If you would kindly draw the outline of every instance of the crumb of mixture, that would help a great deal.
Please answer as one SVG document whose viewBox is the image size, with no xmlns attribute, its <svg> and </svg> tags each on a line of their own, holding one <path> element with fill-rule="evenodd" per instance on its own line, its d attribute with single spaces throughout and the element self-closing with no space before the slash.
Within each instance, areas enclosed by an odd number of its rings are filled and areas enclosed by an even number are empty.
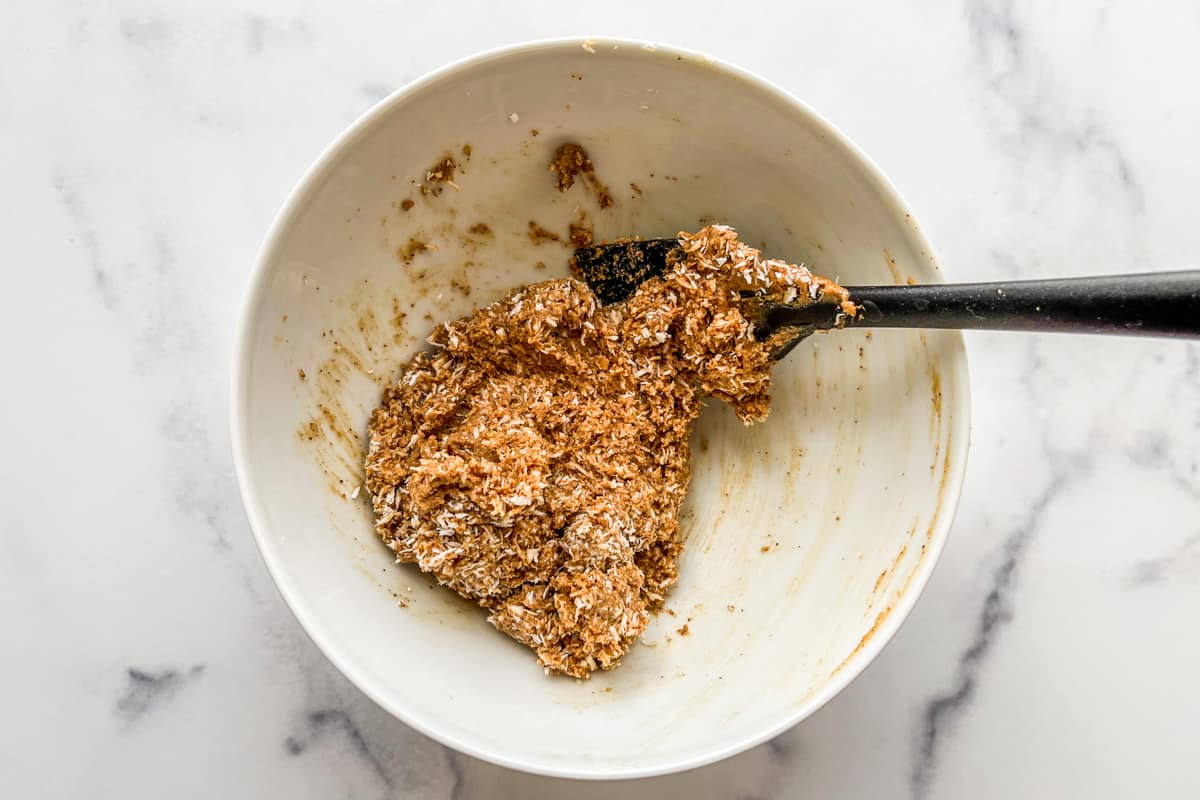
<svg viewBox="0 0 1200 800">
<path fill-rule="evenodd" d="M 432 183 L 447 183 L 453 180 L 457 164 L 452 157 L 447 155 L 427 172 L 426 177 L 426 181 Z"/>
<path fill-rule="evenodd" d="M 464 157 L 469 160 L 473 152 L 471 144 L 467 143 L 462 146 L 461 151 Z"/>
<path fill-rule="evenodd" d="M 545 262 L 540 260 L 535 263 L 535 269 L 544 270 L 546 266 Z"/>
<path fill-rule="evenodd" d="M 683 255 L 663 277 L 646 282 L 625 302 L 602 307 L 584 283 L 568 278 L 533 284 L 464 318 L 438 326 L 430 338 L 432 349 L 413 358 L 371 417 L 365 471 L 380 536 L 399 561 L 415 563 L 444 585 L 487 609 L 493 626 L 534 650 L 545 669 L 579 678 L 616 666 L 639 637 L 677 579 L 681 543 L 678 516 L 690 477 L 688 433 L 705 397 L 724 399 L 746 424 L 766 417 L 772 358 L 740 311 L 741 293 L 793 289 L 802 302 L 819 280 L 802 267 L 771 260 L 739 242 L 731 229 L 713 225 L 695 234 L 681 234 Z"/>
<path fill-rule="evenodd" d="M 577 247 L 583 247 L 591 245 L 594 240 L 594 235 L 593 228 L 588 224 L 586 215 L 581 215 L 578 220 L 569 224 L 569 240 Z"/>
<path fill-rule="evenodd" d="M 689 625 L 686 623 L 675 631 L 682 636 L 687 636 L 690 634 L 690 630 Z"/>
<path fill-rule="evenodd" d="M 444 186 L 449 186 L 457 190 L 461 189 L 453 180 L 458 165 L 452 156 L 446 155 L 426 172 L 425 181 L 418 185 L 419 190 L 423 196 L 437 196 L 441 194 Z"/>
<path fill-rule="evenodd" d="M 532 128 L 530 132 L 532 137 L 536 137 L 540 135 L 540 130 L 536 128 Z"/>
<path fill-rule="evenodd" d="M 565 143 L 557 149 L 549 165 L 550 170 L 556 174 L 558 179 L 557 185 L 560 192 L 564 192 L 576 183 L 577 178 L 594 192 L 601 208 L 610 208 L 614 203 L 607 187 L 597 178 L 594 165 L 583 147 L 575 143 Z"/>
<path fill-rule="evenodd" d="M 307 377 L 306 372 L 302 369 L 298 369 L 297 374 L 300 381 L 306 381 Z"/>
<path fill-rule="evenodd" d="M 400 206 L 402 210 L 407 211 L 411 210 L 414 206 L 414 202 L 411 198 L 407 198 L 401 202 Z"/>
<path fill-rule="evenodd" d="M 550 163 L 550 170 L 558 176 L 558 188 L 560 192 L 565 191 L 575 184 L 577 176 L 584 173 L 594 172 L 594 166 L 584 149 L 576 143 L 566 143 L 559 147 Z"/>
<path fill-rule="evenodd" d="M 561 242 L 561 237 L 532 220 L 528 224 L 528 236 L 535 244 L 539 245 L 545 242 Z"/>
<path fill-rule="evenodd" d="M 492 234 L 492 230 L 488 224 L 481 222 L 471 226 L 468 231 L 473 234 L 483 236 L 487 236 Z"/>
<path fill-rule="evenodd" d="M 643 191 L 639 185 L 635 182 L 631 182 L 630 186 L 637 196 L 641 196 L 643 193 Z"/>
</svg>

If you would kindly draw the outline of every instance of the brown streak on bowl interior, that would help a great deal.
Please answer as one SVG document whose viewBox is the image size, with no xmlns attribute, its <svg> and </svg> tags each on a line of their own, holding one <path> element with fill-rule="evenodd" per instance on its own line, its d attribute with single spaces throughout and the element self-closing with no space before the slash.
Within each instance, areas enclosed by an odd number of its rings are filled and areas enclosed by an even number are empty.
<svg viewBox="0 0 1200 800">
<path fill-rule="evenodd" d="M 943 420 L 942 409 L 942 394 L 940 374 L 936 367 L 930 362 L 931 409 L 930 420 L 930 435 L 934 444 L 934 452 L 930 466 L 931 475 L 936 473 L 938 461 L 941 453 Z"/>
<path fill-rule="evenodd" d="M 403 264 L 411 264 L 416 256 L 425 252 L 428 248 L 427 243 L 414 236 L 410 236 L 406 244 L 396 249 L 396 256 Z"/>
<path fill-rule="evenodd" d="M 374 310 L 368 308 L 357 315 L 354 323 L 336 331 L 322 332 L 323 337 L 331 342 L 331 352 L 312 374 L 305 373 L 307 384 L 315 388 L 313 415 L 300 425 L 297 432 L 300 440 L 311 444 L 317 466 L 320 470 L 330 491 L 341 498 L 347 498 L 363 483 L 362 463 L 365 453 L 365 443 L 356 428 L 351 415 L 341 401 L 343 385 L 355 371 L 377 384 L 386 382 L 382 370 L 378 369 L 379 361 L 391 358 L 386 352 L 391 344 L 400 344 L 404 337 L 385 337 Z M 401 326 L 405 315 L 399 311 L 399 303 L 393 300 L 392 326 Z"/>
<path fill-rule="evenodd" d="M 877 615 L 874 624 L 862 637 L 855 647 L 829 675 L 832 679 L 869 641 L 892 611 L 896 602 L 906 594 L 913 578 L 927 554 L 927 544 L 922 544 L 916 564 L 909 571 L 902 586 L 894 593 L 893 598 L 886 608 Z M 944 504 L 951 464 L 952 442 L 952 435 L 948 434 L 943 448 L 943 472 L 939 483 L 935 508 L 926 531 L 926 543 L 931 541 Z M 906 543 L 893 563 L 893 570 L 898 566 L 907 549 Z M 938 412 L 940 418 L 940 391 Z"/>
<path fill-rule="evenodd" d="M 951 464 L 951 451 L 952 435 L 947 435 L 944 450 L 943 470 L 939 485 L 935 509 L 926 533 L 926 540 L 931 542 L 936 523 L 940 515 L 945 498 Z"/>
<path fill-rule="evenodd" d="M 545 242 L 561 242 L 562 240 L 559 235 L 549 230 L 532 220 L 528 222 L 528 229 L 527 233 L 530 239 L 534 244 L 539 245 Z"/>
<path fill-rule="evenodd" d="M 899 285 L 904 283 L 904 279 L 898 270 L 895 259 L 886 247 L 882 251 L 889 271 L 892 277 L 894 284 Z"/>
</svg>

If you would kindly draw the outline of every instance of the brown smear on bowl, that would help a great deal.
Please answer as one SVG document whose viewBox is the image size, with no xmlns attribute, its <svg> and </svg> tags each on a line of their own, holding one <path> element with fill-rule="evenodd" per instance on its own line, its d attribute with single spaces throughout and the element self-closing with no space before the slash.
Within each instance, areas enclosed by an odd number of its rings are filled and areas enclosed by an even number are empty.
<svg viewBox="0 0 1200 800">
<path fill-rule="evenodd" d="M 534 244 L 539 245 L 549 242 L 556 243 L 561 243 L 562 239 L 559 235 L 541 225 L 535 221 L 531 220 L 528 222 L 527 235 Z"/>
<path fill-rule="evenodd" d="M 934 444 L 934 452 L 930 467 L 931 474 L 935 473 L 942 445 L 941 440 L 941 434 L 943 425 L 941 380 L 940 373 L 934 365 L 929 363 L 931 400 L 932 412 L 930 418 L 930 435 Z"/>
<path fill-rule="evenodd" d="M 899 285 L 905 282 L 899 271 L 895 260 L 888 249 L 884 247 L 883 253 L 888 269 L 892 277 L 894 284 Z"/>
<path fill-rule="evenodd" d="M 942 511 L 946 495 L 946 490 L 950 473 L 951 463 L 952 435 L 947 435 L 945 443 L 942 474 L 939 483 L 935 509 L 926 532 L 926 542 L 931 541 L 938 520 Z M 926 546 L 922 545 L 922 555 Z"/>
<path fill-rule="evenodd" d="M 402 262 L 406 264 L 411 264 L 415 257 L 425 252 L 429 247 L 428 243 L 414 236 L 410 236 L 406 244 L 396 249 L 396 257 Z"/>
<path fill-rule="evenodd" d="M 375 313 L 369 309 L 359 314 L 352 329 L 322 331 L 322 337 L 330 343 L 330 355 L 315 368 L 303 371 L 306 385 L 311 386 L 314 394 L 314 414 L 301 423 L 297 431 L 298 438 L 312 447 L 318 465 L 329 489 L 340 496 L 355 500 L 360 494 L 363 481 L 362 460 L 365 453 L 365 444 L 360 431 L 356 429 L 351 412 L 344 406 L 342 385 L 357 373 L 382 386 L 387 378 L 376 367 L 387 360 L 390 347 L 395 338 L 386 336 Z"/>
<path fill-rule="evenodd" d="M 831 678 L 839 673 L 853 657 L 859 653 L 871 640 L 894 609 L 897 602 L 906 595 L 916 573 L 927 555 L 927 547 L 932 538 L 943 509 L 951 466 L 952 446 L 952 435 L 947 435 L 945 443 L 939 448 L 943 451 L 942 464 L 942 474 L 938 487 L 934 511 L 925 532 L 925 542 L 921 544 L 918 558 L 909 570 L 900 586 L 892 592 L 886 607 L 878 613 L 872 625 L 862 636 L 854 648 L 830 673 Z M 909 544 L 902 545 L 890 569 L 885 571 L 876 581 L 874 592 L 878 590 L 886 576 L 893 576 L 907 552 Z M 910 540 L 915 533 L 917 525 L 909 529 L 907 538 Z M 939 431 L 940 427 L 941 408 L 939 404 L 935 414 L 939 419 Z"/>
</svg>

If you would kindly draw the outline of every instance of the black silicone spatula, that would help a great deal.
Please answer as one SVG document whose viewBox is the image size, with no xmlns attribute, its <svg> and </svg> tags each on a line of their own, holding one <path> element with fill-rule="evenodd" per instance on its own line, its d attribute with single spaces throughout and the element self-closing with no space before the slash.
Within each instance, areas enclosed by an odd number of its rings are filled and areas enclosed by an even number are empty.
<svg viewBox="0 0 1200 800">
<path fill-rule="evenodd" d="M 1058 332 L 1200 338 L 1200 270 L 990 283 L 854 286 L 846 287 L 860 312 L 854 317 L 845 315 L 834 298 L 821 297 L 807 305 L 776 302 L 747 295 L 742 309 L 753 325 L 756 338 L 763 340 L 781 331 L 795 332 L 774 354 L 780 358 L 802 339 L 818 330 L 846 327 L 936 328 Z M 623 301 L 644 281 L 660 275 L 682 253 L 678 239 L 627 240 L 578 248 L 571 260 L 572 271 L 587 283 L 603 304 Z"/>
</svg>

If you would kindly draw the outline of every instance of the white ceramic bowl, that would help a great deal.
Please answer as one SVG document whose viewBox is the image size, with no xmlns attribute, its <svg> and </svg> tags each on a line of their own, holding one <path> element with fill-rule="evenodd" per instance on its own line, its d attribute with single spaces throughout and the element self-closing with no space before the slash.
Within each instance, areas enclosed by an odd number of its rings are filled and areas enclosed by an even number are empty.
<svg viewBox="0 0 1200 800">
<path fill-rule="evenodd" d="M 711 220 L 725 221 L 773 255 L 801 261 L 846 283 L 941 280 L 928 245 L 881 172 L 827 122 L 773 85 L 698 54 L 639 43 L 579 40 L 535 43 L 493 52 L 450 66 L 391 95 L 340 136 L 302 179 L 267 235 L 244 310 L 233 377 L 232 426 L 235 459 L 246 510 L 267 566 L 294 614 L 328 658 L 363 691 L 406 723 L 461 751 L 520 770 L 587 779 L 644 776 L 695 767 L 739 752 L 788 728 L 828 701 L 875 657 L 908 614 L 945 543 L 959 491 L 968 443 L 968 385 L 962 340 L 956 333 L 842 332 L 806 341 L 775 370 L 773 415 L 765 423 L 745 429 L 723 405 L 711 403 L 693 433 L 694 476 L 682 519 L 688 545 L 669 604 L 617 669 L 582 682 L 543 674 L 531 653 L 488 626 L 484 613 L 433 584 L 411 566 L 397 566 L 374 537 L 366 490 L 358 491 L 367 418 L 387 381 L 438 321 L 461 315 L 521 284 L 566 274 L 567 247 L 530 241 L 529 220 L 561 233 L 582 208 L 601 237 L 669 235 Z M 582 142 L 617 201 L 603 213 L 580 187 L 560 195 L 546 166 L 556 144 Z M 414 183 L 447 151 L 464 164 L 451 189 L 423 198 Z M 411 237 L 436 247 L 402 257 Z M 492 235 L 467 232 L 483 221 Z"/>
</svg>

